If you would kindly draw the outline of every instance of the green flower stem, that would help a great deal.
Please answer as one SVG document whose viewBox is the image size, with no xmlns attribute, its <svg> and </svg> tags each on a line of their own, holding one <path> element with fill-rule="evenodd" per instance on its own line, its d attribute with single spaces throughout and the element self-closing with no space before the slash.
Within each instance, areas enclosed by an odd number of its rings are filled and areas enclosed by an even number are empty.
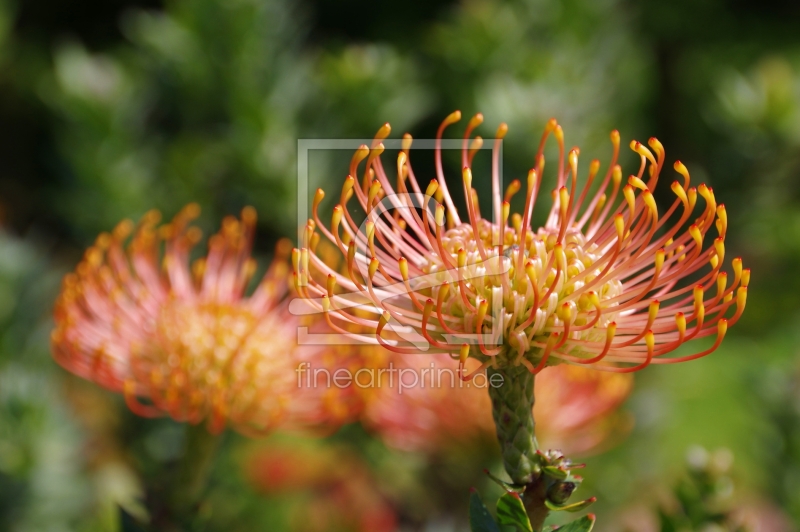
<svg viewBox="0 0 800 532">
<path fill-rule="evenodd" d="M 538 446 L 535 437 L 535 423 L 533 415 L 534 395 L 534 376 L 523 365 L 503 368 L 489 368 L 488 373 L 489 382 L 502 385 L 489 385 L 489 392 L 493 408 L 493 416 L 500 445 L 505 469 L 514 484 L 526 486 L 522 499 L 534 531 L 540 531 L 549 512 L 545 505 L 546 493 L 545 479 L 541 473 L 540 459 L 537 453 Z"/>
<path fill-rule="evenodd" d="M 220 437 L 210 434 L 204 424 L 194 425 L 187 425 L 185 435 L 184 454 L 181 460 L 170 497 L 172 502 L 172 512 L 175 517 L 184 517 L 195 513 L 196 507 L 204 493 L 215 454 L 219 444 Z"/>
</svg>

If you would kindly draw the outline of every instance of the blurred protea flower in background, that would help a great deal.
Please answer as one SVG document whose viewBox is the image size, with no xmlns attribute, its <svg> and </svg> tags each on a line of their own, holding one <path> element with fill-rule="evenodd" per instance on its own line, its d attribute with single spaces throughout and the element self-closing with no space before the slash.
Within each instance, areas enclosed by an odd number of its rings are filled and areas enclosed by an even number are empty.
<svg viewBox="0 0 800 532">
<path fill-rule="evenodd" d="M 479 439 L 488 440 L 494 437 L 494 426 L 491 415 L 491 401 L 485 387 L 444 378 L 434 385 L 427 383 L 403 388 L 402 393 L 384 383 L 375 389 L 366 405 L 363 416 L 365 425 L 378 434 L 388 445 L 402 450 L 435 452 L 453 445 L 469 445 Z M 560 365 L 542 371 L 537 381 L 537 400 L 533 410 L 537 425 L 537 439 L 543 448 L 557 448 L 569 455 L 587 455 L 607 448 L 620 440 L 631 427 L 631 418 L 619 409 L 632 390 L 633 380 L 632 375 L 597 372 L 576 366 Z M 414 370 L 418 374 L 428 367 L 422 359 L 400 355 L 389 356 L 394 368 Z M 438 367 L 452 367 L 453 361 L 441 354 L 432 356 Z"/>
<path fill-rule="evenodd" d="M 243 468 L 250 482 L 259 492 L 272 497 L 281 496 L 286 498 L 299 497 L 303 504 L 283 504 L 290 509 L 290 529 L 302 532 L 326 532 L 336 530 L 359 532 L 391 532 L 397 529 L 397 518 L 391 505 L 385 496 L 375 489 L 376 480 L 366 463 L 351 451 L 340 447 L 312 445 L 295 442 L 278 443 L 272 442 L 254 448 L 246 457 Z"/>
<path fill-rule="evenodd" d="M 335 426 L 350 419 L 360 407 L 352 390 L 314 385 L 311 381 L 298 382 L 296 369 L 302 362 L 323 366 L 345 355 L 322 346 L 297 347 L 297 328 L 300 323 L 285 311 L 285 298 L 289 285 L 288 242 L 280 241 L 275 258 L 259 282 L 253 279 L 258 267 L 251 252 L 257 213 L 251 208 L 244 208 L 240 219 L 226 217 L 219 232 L 208 239 L 208 255 L 190 262 L 190 253 L 202 238 L 201 230 L 190 223 L 200 212 L 194 203 L 181 210 L 170 223 L 159 225 L 160 215 L 151 211 L 137 224 L 124 220 L 110 233 L 101 234 L 73 273 L 66 276 L 55 309 L 56 327 L 52 334 L 53 357 L 68 371 L 123 394 L 132 411 L 143 416 L 168 416 L 194 425 L 204 421 L 212 435 L 230 426 L 247 435 L 260 435 L 276 427 Z"/>
<path fill-rule="evenodd" d="M 561 361 L 616 372 L 639 371 L 650 364 L 688 361 L 712 352 L 744 311 L 749 274 L 738 257 L 732 260 L 732 277 L 723 269 L 728 214 L 707 185 L 691 186 L 689 172 L 679 161 L 673 166 L 682 179 L 671 185 L 676 200 L 660 215 L 653 194 L 666 157 L 660 141 L 651 137 L 648 147 L 634 140 L 629 146 L 641 159 L 638 171 L 622 183 L 622 169 L 617 163 L 621 136 L 612 131 L 612 159 L 603 175 L 598 160 L 590 162 L 585 183 L 578 184 L 578 147 L 565 152 L 563 131 L 554 119 L 548 122 L 528 178 L 523 212 L 510 214 L 510 200 L 523 186 L 514 179 L 503 193 L 496 149 L 493 156 L 491 217 L 482 218 L 476 191 L 472 187 L 472 159 L 484 141 L 471 133 L 484 120 L 480 113 L 470 120 L 464 135 L 461 162 L 466 213 L 457 210 L 442 169 L 441 137 L 446 127 L 462 118 L 457 110 L 442 123 L 437 133 L 436 178 L 423 189 L 417 182 L 409 157 L 411 138 L 407 134 L 398 157 L 396 186 L 391 183 L 380 158 L 390 126 L 381 127 L 371 147 L 363 145 L 355 152 L 329 227 L 316 215 L 325 192 L 318 190 L 314 200 L 314 219 L 308 222 L 306 242 L 313 247 L 317 229 L 339 248 L 347 263 L 346 275 L 331 269 L 307 247 L 297 250 L 294 260 L 299 293 L 324 313 L 332 327 L 352 337 L 402 353 L 445 352 L 464 361 L 470 354 L 483 362 L 479 369 L 522 365 L 535 374 L 547 365 Z M 534 205 L 542 192 L 545 142 L 553 134 L 559 148 L 556 183 L 545 225 L 535 230 L 531 226 Z M 693 355 L 667 356 L 686 341 L 715 335 L 714 345 Z M 354 196 L 367 217 L 359 227 L 346 204 Z M 355 324 L 375 334 L 354 334 L 341 325 Z M 699 195 L 706 204 L 699 217 L 691 219 Z M 508 130 L 502 123 L 495 136 L 498 145 Z M 717 235 L 710 245 L 704 246 L 713 227 Z M 371 317 L 362 317 L 364 307 L 375 309 Z"/>
</svg>

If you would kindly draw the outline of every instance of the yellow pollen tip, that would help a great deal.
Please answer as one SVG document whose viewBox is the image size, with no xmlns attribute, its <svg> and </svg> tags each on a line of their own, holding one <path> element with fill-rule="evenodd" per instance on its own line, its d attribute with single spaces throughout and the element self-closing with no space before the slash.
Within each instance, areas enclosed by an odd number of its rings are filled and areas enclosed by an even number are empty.
<svg viewBox="0 0 800 532">
<path fill-rule="evenodd" d="M 328 295 L 324 295 L 322 298 L 322 302 L 323 312 L 328 313 L 330 310 L 330 300 Z"/>
<path fill-rule="evenodd" d="M 568 157 L 568 161 L 571 168 L 573 172 L 573 174 L 577 175 L 577 170 L 579 150 L 576 148 L 574 148 L 569 151 Z"/>
<path fill-rule="evenodd" d="M 747 287 L 749 286 L 750 274 L 750 269 L 749 268 L 743 270 L 741 280 L 741 286 L 743 287 Z"/>
<path fill-rule="evenodd" d="M 653 137 L 652 137 L 648 140 L 648 144 L 659 156 L 664 153 L 664 149 L 663 146 L 657 138 Z"/>
<path fill-rule="evenodd" d="M 508 131 L 508 127 L 506 123 L 501 123 L 498 127 L 496 131 L 496 139 L 503 139 L 506 135 Z"/>
<path fill-rule="evenodd" d="M 343 195 L 350 191 L 353 188 L 355 179 L 352 176 L 348 175 L 343 184 L 342 189 L 342 193 Z"/>
<path fill-rule="evenodd" d="M 408 158 L 406 152 L 402 151 L 398 154 L 397 163 L 398 168 L 402 168 L 406 163 Z"/>
<path fill-rule="evenodd" d="M 411 146 L 413 141 L 413 137 L 408 133 L 404 133 L 401 143 L 401 147 L 404 152 L 408 152 Z"/>
<path fill-rule="evenodd" d="M 374 141 L 381 141 L 387 138 L 391 131 L 391 127 L 388 122 L 383 124 L 376 133 L 374 137 Z"/>
<path fill-rule="evenodd" d="M 338 233 L 338 227 L 341 222 L 343 215 L 343 210 L 341 205 L 336 205 L 333 210 L 332 214 L 331 225 L 334 233 Z"/>
<path fill-rule="evenodd" d="M 483 139 L 481 136 L 477 136 L 470 142 L 469 151 L 471 152 L 475 152 L 479 150 L 480 150 L 483 145 Z"/>
<path fill-rule="evenodd" d="M 458 265 L 459 268 L 463 268 L 466 265 L 467 255 L 466 251 L 462 248 L 460 248 L 457 253 L 457 257 Z"/>
<path fill-rule="evenodd" d="M 615 337 L 617 325 L 616 322 L 610 322 L 606 328 L 606 330 L 607 340 L 610 341 Z"/>
<path fill-rule="evenodd" d="M 631 149 L 641 156 L 646 158 L 651 164 L 655 166 L 656 162 L 650 150 L 638 141 L 633 141 L 631 144 Z"/>
<path fill-rule="evenodd" d="M 510 212 L 510 204 L 507 200 L 502 203 L 502 221 L 504 226 L 506 225 Z M 503 244 L 505 243 L 500 243 Z"/>
<path fill-rule="evenodd" d="M 645 183 L 639 178 L 637 176 L 631 175 L 628 179 L 628 184 L 632 186 L 641 190 L 643 190 L 647 189 L 647 187 Z"/>
<path fill-rule="evenodd" d="M 687 194 L 689 202 L 688 210 L 692 210 L 693 209 L 696 203 L 697 199 L 697 190 L 693 187 L 692 187 L 687 190 Z"/>
<path fill-rule="evenodd" d="M 644 201 L 646 205 L 655 216 L 658 213 L 657 206 L 651 191 L 645 188 L 642 195 Z"/>
<path fill-rule="evenodd" d="M 375 274 L 378 269 L 379 265 L 379 263 L 378 259 L 373 257 L 370 262 L 368 270 L 369 278 L 371 279 Z"/>
<path fill-rule="evenodd" d="M 727 319 L 723 318 L 718 322 L 718 335 L 721 339 L 722 338 L 724 337 L 727 331 Z"/>
<path fill-rule="evenodd" d="M 551 118 L 547 123 L 545 127 L 545 131 L 549 133 L 555 131 L 556 128 L 558 124 L 556 119 L 555 118 Z"/>
<path fill-rule="evenodd" d="M 462 175 L 465 185 L 469 191 L 470 188 L 471 190 L 472 178 L 472 173 L 470 169 L 471 168 L 465 167 L 462 171 Z"/>
<path fill-rule="evenodd" d="M 430 197 L 434 195 L 438 188 L 438 182 L 434 179 L 435 180 L 431 180 L 426 190 L 425 194 Z"/>
<path fill-rule="evenodd" d="M 194 219 L 198 217 L 201 212 L 201 208 L 198 203 L 194 202 L 185 206 L 181 214 L 189 219 Z"/>
<path fill-rule="evenodd" d="M 654 263 L 656 270 L 656 271 L 660 271 L 662 267 L 665 260 L 665 250 L 661 247 L 656 253 L 655 263 Z"/>
<path fill-rule="evenodd" d="M 325 196 L 325 192 L 320 188 L 318 188 L 316 192 L 314 197 L 313 204 L 314 208 L 318 207 L 318 206 L 324 198 Z"/>
<path fill-rule="evenodd" d="M 648 330 L 645 335 L 645 342 L 649 352 L 653 352 L 655 345 L 655 338 L 654 334 L 652 330 Z"/>
<path fill-rule="evenodd" d="M 618 130 L 612 130 L 610 134 L 610 139 L 613 145 L 618 146 L 620 142 L 620 135 Z"/>
<path fill-rule="evenodd" d="M 594 177 L 598 172 L 600 168 L 600 161 L 597 159 L 595 159 L 591 161 L 589 168 L 589 178 L 590 180 L 594 178 Z"/>
<path fill-rule="evenodd" d="M 688 204 L 688 200 L 685 191 L 678 181 L 674 181 L 671 185 L 672 190 L 684 205 Z"/>
<path fill-rule="evenodd" d="M 433 300 L 429 298 L 429 299 L 426 300 L 425 306 L 423 312 L 423 322 L 427 322 L 429 319 L 433 310 L 434 306 Z"/>
<path fill-rule="evenodd" d="M 477 127 L 483 122 L 484 118 L 481 112 L 476 114 L 470 120 L 468 124 L 468 128 L 471 130 Z"/>
<path fill-rule="evenodd" d="M 554 130 L 554 135 L 559 143 L 563 143 L 564 138 L 563 129 L 560 125 L 556 125 L 556 126 Z"/>
<path fill-rule="evenodd" d="M 370 186 L 368 198 L 368 206 L 371 206 L 374 200 L 378 194 L 382 187 L 380 183 L 377 179 L 373 180 Z"/>
<path fill-rule="evenodd" d="M 561 243 L 556 243 L 553 251 L 555 254 L 558 266 L 561 271 L 566 271 L 567 260 Z"/>
<path fill-rule="evenodd" d="M 714 240 L 714 245 L 715 251 L 720 261 L 724 260 L 725 251 L 724 240 L 720 237 Z"/>
<path fill-rule="evenodd" d="M 559 189 L 559 193 L 560 209 L 563 217 L 565 215 L 567 210 L 569 206 L 569 200 L 570 198 L 569 193 L 566 187 L 562 187 Z"/>
<path fill-rule="evenodd" d="M 649 319 L 651 323 L 656 319 L 659 310 L 660 304 L 659 300 L 655 300 L 650 303 L 648 311 Z"/>
<path fill-rule="evenodd" d="M 695 309 L 699 314 L 699 309 L 704 309 L 703 300 L 704 294 L 704 290 L 702 285 L 698 285 L 694 288 L 693 292 Z"/>
<path fill-rule="evenodd" d="M 685 165 L 680 161 L 676 160 L 673 166 L 674 170 L 682 176 L 688 181 L 690 179 L 690 175 Z"/>
<path fill-rule="evenodd" d="M 406 258 L 405 257 L 401 257 L 398 262 L 398 266 L 403 280 L 408 282 L 408 263 Z"/>
<path fill-rule="evenodd" d="M 375 230 L 375 224 L 371 221 L 367 221 L 365 225 L 365 228 L 367 236 L 368 241 L 372 242 L 374 240 Z"/>
<path fill-rule="evenodd" d="M 478 306 L 477 323 L 483 322 L 488 311 L 488 301 L 484 299 L 485 300 L 481 300 Z"/>
<path fill-rule="evenodd" d="M 439 203 L 436 207 L 435 214 L 435 221 L 438 226 L 443 226 L 444 222 L 444 217 L 445 209 L 443 205 Z"/>
<path fill-rule="evenodd" d="M 517 179 L 513 179 L 509 184 L 506 190 L 504 198 L 505 201 L 509 201 L 521 188 L 521 182 Z"/>
<path fill-rule="evenodd" d="M 738 288 L 736 293 L 737 303 L 737 307 L 743 310 L 745 308 L 747 297 L 747 287 L 741 286 L 743 287 Z"/>
<path fill-rule="evenodd" d="M 464 343 L 466 344 L 462 344 L 460 351 L 459 357 L 459 361 L 462 365 L 466 361 L 469 355 L 470 349 L 470 348 L 469 344 Z"/>
<path fill-rule="evenodd" d="M 462 115 L 460 110 L 456 110 L 446 117 L 444 121 L 443 120 L 443 125 L 448 126 L 461 120 Z"/>
<path fill-rule="evenodd" d="M 702 246 L 703 236 L 696 224 L 692 224 L 689 229 L 689 233 L 695 242 L 698 247 Z"/>
<path fill-rule="evenodd" d="M 527 182 L 528 190 L 533 190 L 535 186 L 537 178 L 537 173 L 535 169 L 531 169 L 528 173 L 527 178 Z M 519 183 L 518 180 L 517 183 Z"/>
<path fill-rule="evenodd" d="M 352 166 L 356 166 L 362 161 L 370 154 L 370 150 L 368 146 L 362 144 L 354 153 L 351 162 Z"/>
<path fill-rule="evenodd" d="M 617 164 L 613 167 L 612 171 L 612 175 L 613 183 L 617 186 L 621 183 L 622 175 L 622 171 L 621 166 Z"/>
<path fill-rule="evenodd" d="M 327 277 L 327 293 L 329 297 L 333 297 L 334 293 L 334 289 L 336 284 L 336 279 L 334 275 L 330 273 Z"/>
<path fill-rule="evenodd" d="M 241 218 L 243 223 L 249 226 L 255 225 L 257 218 L 257 212 L 253 206 L 247 206 L 242 209 L 241 214 Z"/>
<path fill-rule="evenodd" d="M 623 188 L 623 194 L 628 205 L 629 210 L 633 213 L 635 209 L 635 199 L 634 190 L 631 185 L 626 185 Z"/>
<path fill-rule="evenodd" d="M 537 285 L 536 272 L 532 262 L 528 261 L 525 266 L 525 271 L 530 281 L 533 285 Z"/>
<path fill-rule="evenodd" d="M 614 218 L 615 229 L 616 229 L 618 240 L 623 240 L 625 231 L 625 223 L 623 215 L 617 214 Z"/>
<path fill-rule="evenodd" d="M 300 271 L 300 250 L 297 248 L 293 248 L 291 255 L 291 258 L 294 272 L 299 273 Z"/>
<path fill-rule="evenodd" d="M 686 320 L 685 316 L 682 312 L 678 312 L 675 316 L 676 327 L 678 331 L 680 336 L 683 337 L 685 333 L 687 324 L 686 325 Z"/>
<path fill-rule="evenodd" d="M 736 278 L 740 278 L 741 277 L 743 265 L 741 257 L 737 257 L 732 260 L 732 267 L 734 271 Z"/>
<path fill-rule="evenodd" d="M 727 273 L 725 272 L 721 272 L 718 277 L 717 280 L 717 289 L 718 293 L 723 293 L 727 285 Z"/>
<path fill-rule="evenodd" d="M 557 312 L 559 319 L 566 323 L 570 322 L 571 316 L 571 305 L 566 301 L 559 309 Z"/>
</svg>

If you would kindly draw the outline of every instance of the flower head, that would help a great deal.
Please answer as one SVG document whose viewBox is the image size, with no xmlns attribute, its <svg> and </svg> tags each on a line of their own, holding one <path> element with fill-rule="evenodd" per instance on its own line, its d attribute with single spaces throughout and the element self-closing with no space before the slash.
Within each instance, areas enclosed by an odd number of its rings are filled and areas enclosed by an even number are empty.
<svg viewBox="0 0 800 532">
<path fill-rule="evenodd" d="M 130 221 L 121 222 L 112 233 L 101 234 L 74 271 L 64 278 L 62 290 L 56 302 L 52 348 L 55 359 L 70 372 L 125 395 L 127 404 L 137 414 L 147 416 L 168 415 L 177 420 L 196 424 L 206 419 L 213 434 L 230 425 L 244 433 L 262 433 L 278 425 L 322 424 L 348 420 L 356 407 L 350 390 L 300 385 L 296 370 L 302 362 L 322 364 L 333 354 L 321 348 L 298 348 L 296 339 L 298 322 L 284 310 L 289 269 L 286 260 L 290 247 L 284 240 L 278 244 L 275 258 L 252 293 L 247 294 L 258 265 L 250 255 L 257 213 L 251 208 L 243 209 L 241 219 L 226 217 L 219 232 L 208 240 L 208 255 L 190 263 L 190 252 L 202 238 L 200 230 L 189 223 L 200 213 L 195 204 L 185 207 L 169 224 L 159 225 L 160 214 L 151 211 L 136 225 Z"/>
<path fill-rule="evenodd" d="M 679 161 L 673 165 L 680 178 L 672 183 L 674 201 L 661 213 L 652 194 L 663 170 L 665 151 L 658 139 L 650 138 L 647 146 L 634 140 L 629 147 L 640 156 L 639 168 L 624 183 L 618 160 L 620 141 L 618 131 L 611 132 L 612 157 L 604 173 L 598 160 L 590 161 L 585 179 L 579 179 L 579 148 L 565 151 L 563 131 L 554 119 L 548 122 L 526 181 L 523 211 L 511 214 L 510 202 L 524 186 L 515 179 L 502 192 L 498 150 L 493 150 L 489 217 L 483 217 L 473 184 L 472 161 L 484 141 L 471 133 L 484 119 L 479 113 L 469 121 L 461 144 L 462 190 L 467 212 L 458 212 L 444 176 L 440 142 L 444 129 L 462 118 L 458 110 L 446 118 L 438 130 L 435 153 L 436 177 L 423 189 L 417 181 L 409 159 L 411 136 L 404 136 L 393 186 L 381 159 L 390 125 L 381 127 L 370 147 L 362 145 L 355 153 L 329 228 L 317 216 L 325 192 L 317 190 L 303 248 L 294 251 L 295 280 L 299 293 L 323 312 L 331 327 L 357 340 L 380 344 L 398 353 L 439 352 L 464 361 L 470 355 L 482 361 L 482 367 L 523 365 L 535 373 L 558 360 L 616 372 L 638 371 L 652 363 L 672 363 L 695 359 L 714 351 L 744 310 L 749 274 L 738 257 L 731 262 L 732 275 L 723 270 L 728 214 L 707 185 L 690 186 L 689 171 Z M 334 271 L 313 253 L 320 231 L 345 256 L 346 274 Z M 555 186 L 549 195 L 543 187 L 545 142 L 552 135 L 558 144 Z M 669 356 L 682 343 L 707 336 L 717 337 L 712 347 L 692 355 Z M 534 205 L 543 194 L 552 198 L 543 226 L 533 229 Z M 354 197 L 366 217 L 359 226 L 347 203 Z M 508 129 L 501 123 L 494 142 L 498 146 Z M 699 195 L 704 205 L 698 216 L 693 214 Z M 375 334 L 354 334 L 353 324 Z"/>
</svg>

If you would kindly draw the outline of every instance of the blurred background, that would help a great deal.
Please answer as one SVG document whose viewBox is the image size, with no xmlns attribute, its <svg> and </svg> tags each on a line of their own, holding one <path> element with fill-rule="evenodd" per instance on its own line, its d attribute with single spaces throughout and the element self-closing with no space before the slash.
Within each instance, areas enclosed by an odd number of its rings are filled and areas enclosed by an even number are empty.
<svg viewBox="0 0 800 532">
<path fill-rule="evenodd" d="M 487 138 L 501 120 L 510 124 L 504 151 L 507 177 L 525 176 L 546 120 L 555 116 L 564 127 L 568 145 L 581 145 L 581 159 L 609 157 L 608 131 L 619 128 L 624 143 L 656 136 L 665 144 L 668 161 L 683 160 L 696 182 L 708 182 L 729 213 L 728 257 L 741 256 L 754 273 L 747 312 L 715 355 L 687 364 L 655 367 L 639 374 L 623 410 L 630 421 L 608 444 L 587 456 L 587 480 L 577 495 L 597 497 L 598 530 L 713 530 L 719 515 L 747 515 L 753 530 L 798 530 L 800 521 L 800 125 L 800 4 L 790 0 L 508 0 L 417 0 L 366 4 L 352 0 L 0 0 L 0 531 L 118 531 L 120 507 L 135 517 L 146 480 L 180 453 L 181 427 L 171 422 L 136 419 L 119 398 L 67 374 L 51 361 L 48 344 L 52 306 L 62 275 L 72 269 L 98 233 L 156 207 L 169 217 L 191 200 L 202 205 L 204 229 L 249 204 L 260 212 L 257 252 L 266 255 L 280 236 L 294 236 L 297 138 L 365 138 L 388 120 L 396 137 L 408 130 L 417 138 L 432 138 L 439 121 L 453 110 L 485 113 Z M 464 530 L 468 485 L 492 493 L 480 469 L 498 467 L 494 442 L 425 451 L 394 448 L 355 424 L 324 440 L 282 435 L 256 442 L 228 433 L 214 471 L 206 520 L 208 530 L 397 531 L 455 532 Z M 347 169 L 333 156 L 315 166 L 314 180 L 337 188 Z M 423 156 L 414 166 L 423 183 L 434 172 Z M 670 170 L 656 196 L 669 202 Z M 623 169 L 639 162 L 629 151 L 622 157 Z M 291 461 L 307 464 L 302 472 L 281 467 Z M 298 513 L 315 518 L 298 525 Z"/>
</svg>

